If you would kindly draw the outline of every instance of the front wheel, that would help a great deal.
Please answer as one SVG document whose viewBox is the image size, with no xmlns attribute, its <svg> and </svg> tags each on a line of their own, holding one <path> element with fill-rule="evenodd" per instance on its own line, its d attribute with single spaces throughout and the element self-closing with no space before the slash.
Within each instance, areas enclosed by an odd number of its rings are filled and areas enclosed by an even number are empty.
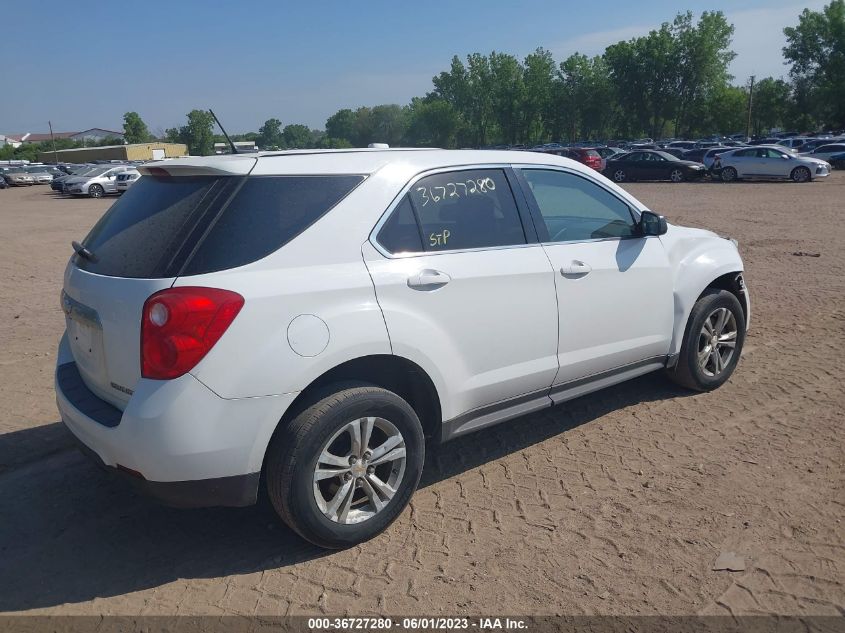
<svg viewBox="0 0 845 633">
<path fill-rule="evenodd" d="M 95 198 L 102 198 L 105 192 L 102 186 L 98 184 L 94 184 L 89 187 L 88 193 L 90 197 Z"/>
<path fill-rule="evenodd" d="M 794 182 L 798 183 L 802 183 L 807 182 L 811 180 L 811 174 L 809 169 L 805 167 L 796 167 L 792 172 L 790 177 Z"/>
<path fill-rule="evenodd" d="M 408 503 L 418 484 L 424 461 L 424 438 L 419 418 L 407 402 L 392 392 L 373 386 L 343 388 L 315 402 L 277 432 L 268 449 L 266 475 L 267 491 L 273 506 L 284 522 L 301 536 L 319 546 L 334 549 L 349 547 L 370 539 L 382 532 L 397 518 Z"/>
<path fill-rule="evenodd" d="M 746 334 L 744 312 L 736 296 L 729 291 L 709 288 L 697 301 L 690 314 L 677 364 L 667 374 L 677 384 L 696 391 L 709 391 L 717 388 L 729 379 L 736 367 L 740 357 Z"/>
<path fill-rule="evenodd" d="M 613 180 L 618 183 L 626 182 L 627 176 L 626 172 L 622 169 L 618 169 L 613 172 Z"/>
<path fill-rule="evenodd" d="M 674 183 L 679 183 L 683 182 L 685 178 L 683 170 L 679 169 L 673 169 L 670 174 L 670 180 Z"/>
</svg>

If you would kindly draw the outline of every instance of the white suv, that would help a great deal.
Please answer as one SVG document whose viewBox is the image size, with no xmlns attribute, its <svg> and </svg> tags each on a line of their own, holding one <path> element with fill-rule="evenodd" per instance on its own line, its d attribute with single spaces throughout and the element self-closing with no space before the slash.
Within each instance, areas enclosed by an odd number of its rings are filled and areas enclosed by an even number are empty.
<svg viewBox="0 0 845 633">
<path fill-rule="evenodd" d="M 673 226 L 590 168 L 565 158 L 530 152 L 413 150 L 343 150 L 286 152 L 185 159 L 140 167 L 143 176 L 96 224 L 67 265 L 62 300 L 68 326 L 59 347 L 56 377 L 57 402 L 65 424 L 98 462 L 169 504 L 188 506 L 253 504 L 263 483 L 280 517 L 305 538 L 324 547 L 344 547 L 378 535 L 401 513 L 419 482 L 427 439 L 448 440 L 661 368 L 685 387 L 705 391 L 722 385 L 737 366 L 751 311 L 736 243 L 707 231 Z"/>
</svg>

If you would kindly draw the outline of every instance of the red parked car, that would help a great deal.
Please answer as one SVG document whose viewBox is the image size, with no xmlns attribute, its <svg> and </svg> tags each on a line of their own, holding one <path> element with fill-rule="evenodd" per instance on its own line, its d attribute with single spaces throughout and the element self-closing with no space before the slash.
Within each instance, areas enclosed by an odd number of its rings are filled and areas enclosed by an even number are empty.
<svg viewBox="0 0 845 633">
<path fill-rule="evenodd" d="M 605 161 L 597 151 L 593 148 L 557 148 L 548 150 L 543 153 L 549 153 L 573 159 L 586 165 L 600 172 L 604 170 Z"/>
</svg>

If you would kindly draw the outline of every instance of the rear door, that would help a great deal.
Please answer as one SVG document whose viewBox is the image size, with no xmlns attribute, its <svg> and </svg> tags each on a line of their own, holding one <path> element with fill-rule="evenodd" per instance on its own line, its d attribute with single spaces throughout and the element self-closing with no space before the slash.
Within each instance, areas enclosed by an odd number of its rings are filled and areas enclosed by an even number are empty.
<svg viewBox="0 0 845 633">
<path fill-rule="evenodd" d="M 560 316 L 558 352 L 559 370 L 554 385 L 564 387 L 576 380 L 633 365 L 664 362 L 669 351 L 673 327 L 673 285 L 669 261 L 659 237 L 641 237 L 636 227 L 636 220 L 627 202 L 592 179 L 561 168 L 525 166 L 521 169 L 521 182 L 528 195 L 540 239 L 553 267 Z"/>
<path fill-rule="evenodd" d="M 418 362 L 448 385 L 451 398 L 442 404 L 444 420 L 472 410 L 549 388 L 558 368 L 556 359 L 558 316 L 553 273 L 545 252 L 538 243 L 525 207 L 521 214 L 511 189 L 515 184 L 505 168 L 446 170 L 417 179 L 375 230 L 370 242 L 364 244 L 364 257 L 374 283 L 379 304 L 383 312 L 394 353 Z"/>
</svg>

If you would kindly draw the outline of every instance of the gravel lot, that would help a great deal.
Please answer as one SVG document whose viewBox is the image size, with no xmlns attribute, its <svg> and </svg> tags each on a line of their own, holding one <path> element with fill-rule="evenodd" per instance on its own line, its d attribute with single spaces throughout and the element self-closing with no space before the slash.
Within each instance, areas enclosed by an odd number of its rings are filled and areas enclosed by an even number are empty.
<svg viewBox="0 0 845 633">
<path fill-rule="evenodd" d="M 845 611 L 845 491 L 843 485 L 845 394 L 845 172 L 837 172 L 825 181 L 811 184 L 631 184 L 630 191 L 673 222 L 708 228 L 739 239 L 752 295 L 753 321 L 742 362 L 732 380 L 716 393 L 692 395 L 670 386 L 659 374 L 647 376 L 431 451 L 422 486 L 411 506 L 385 535 L 349 551 L 327 554 L 298 539 L 264 507 L 186 511 L 163 508 L 110 481 L 72 447 L 55 410 L 52 379 L 55 348 L 64 325 L 58 295 L 71 239 L 81 239 L 112 200 L 63 199 L 44 186 L 0 191 L 0 402 L 0 612 L 83 614 L 452 614 L 724 614 L 728 613 L 841 614 Z M 744 572 L 712 571 L 715 559 L 725 551 L 744 557 Z"/>
</svg>

